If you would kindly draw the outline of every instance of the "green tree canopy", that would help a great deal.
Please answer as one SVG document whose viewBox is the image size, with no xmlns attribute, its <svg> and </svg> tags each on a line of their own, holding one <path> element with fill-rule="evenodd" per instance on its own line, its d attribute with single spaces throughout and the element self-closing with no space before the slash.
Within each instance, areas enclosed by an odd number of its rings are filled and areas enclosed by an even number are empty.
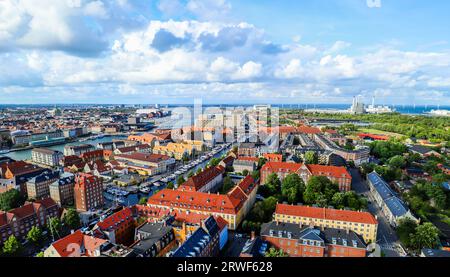
<svg viewBox="0 0 450 277">
<path fill-rule="evenodd" d="M 81 225 L 81 221 L 78 212 L 74 209 L 68 209 L 63 218 L 64 223 L 68 225 L 69 227 L 73 229 L 78 229 Z"/>
<path fill-rule="evenodd" d="M 177 185 L 179 186 L 186 182 L 186 181 L 183 176 L 184 175 L 180 175 L 177 179 Z"/>
<path fill-rule="evenodd" d="M 303 161 L 307 164 L 318 164 L 318 156 L 316 152 L 312 151 L 307 151 L 304 155 L 305 161 Z"/>
<path fill-rule="evenodd" d="M 402 156 L 401 155 L 397 155 L 389 159 L 388 164 L 393 168 L 403 168 L 405 167 L 407 163 L 406 159 Z"/>
<path fill-rule="evenodd" d="M 0 210 L 4 211 L 8 211 L 15 208 L 19 207 L 24 204 L 24 200 L 19 191 L 15 189 L 12 189 L 0 194 Z"/>
<path fill-rule="evenodd" d="M 139 204 L 140 205 L 146 205 L 147 203 L 148 198 L 146 197 L 142 197 L 141 199 L 140 197 Z"/>
<path fill-rule="evenodd" d="M 234 186 L 234 184 L 231 178 L 232 177 L 226 176 L 223 181 L 223 185 L 221 189 L 221 193 L 224 194 L 228 193 Z"/>
<path fill-rule="evenodd" d="M 275 258 L 280 257 L 287 257 L 289 256 L 285 253 L 284 253 L 282 249 L 278 250 L 272 247 L 269 249 L 270 250 L 266 252 L 265 257 Z"/>
<path fill-rule="evenodd" d="M 36 226 L 33 226 L 30 230 L 27 235 L 27 240 L 36 245 L 39 245 L 43 240 L 43 234 L 41 229 Z"/>
<path fill-rule="evenodd" d="M 427 222 L 417 227 L 415 233 L 412 237 L 412 243 L 415 248 L 415 249 L 420 250 L 424 248 L 433 248 L 437 245 L 439 236 L 439 232 L 438 229 L 431 223 Z"/>
<path fill-rule="evenodd" d="M 281 191 L 281 182 L 276 173 L 273 173 L 269 175 L 266 181 L 265 187 L 266 186 L 268 190 L 268 192 L 272 195 L 276 195 L 280 193 Z"/>
<path fill-rule="evenodd" d="M 59 218 L 55 217 L 51 217 L 49 221 L 47 225 L 48 225 L 47 227 L 50 232 L 54 238 L 60 238 L 61 228 L 62 230 L 62 224 Z"/>
<path fill-rule="evenodd" d="M 412 246 L 412 242 L 411 241 L 417 227 L 417 223 L 409 218 L 402 218 L 404 219 L 400 219 L 396 232 L 402 244 L 407 247 L 411 247 Z"/>
<path fill-rule="evenodd" d="M 20 255 L 21 252 L 23 248 L 21 244 L 17 238 L 13 235 L 11 235 L 5 242 L 3 248 L 3 253 L 8 256 L 15 256 Z"/>
<path fill-rule="evenodd" d="M 281 191 L 283 198 L 284 198 L 291 204 L 301 202 L 303 193 L 304 193 L 305 189 L 305 185 L 302 179 L 296 174 L 291 174 L 287 176 L 286 176 L 283 181 L 281 187 Z"/>
<path fill-rule="evenodd" d="M 303 198 L 304 202 L 311 205 L 317 205 L 321 207 L 325 207 L 330 204 L 331 204 L 333 196 L 339 191 L 339 186 L 331 182 L 327 177 L 323 176 L 313 176 L 308 180 L 305 192 Z"/>
</svg>

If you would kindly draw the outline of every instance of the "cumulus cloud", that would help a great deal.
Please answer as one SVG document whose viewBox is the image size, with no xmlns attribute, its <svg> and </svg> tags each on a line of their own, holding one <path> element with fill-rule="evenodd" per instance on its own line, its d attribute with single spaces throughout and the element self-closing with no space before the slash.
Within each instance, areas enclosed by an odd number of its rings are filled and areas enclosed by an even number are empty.
<svg viewBox="0 0 450 277">
<path fill-rule="evenodd" d="M 386 47 L 374 47 L 363 54 L 351 54 L 359 51 L 344 51 L 353 48 L 351 43 L 339 40 L 326 46 L 303 43 L 299 36 L 284 45 L 271 40 L 264 30 L 246 22 L 224 21 L 232 6 L 225 0 L 158 1 L 158 9 L 167 15 L 196 14 L 197 20 L 174 19 L 166 21 L 152 20 L 142 13 L 148 6 L 147 2 L 119 0 L 110 1 L 98 0 L 42 0 L 46 5 L 35 5 L 33 0 L 9 0 L 0 2 L 0 93 L 23 92 L 21 88 L 26 87 L 28 92 L 45 94 L 50 99 L 58 93 L 77 92 L 79 101 L 84 101 L 90 97 L 105 99 L 115 94 L 132 100 L 151 96 L 174 99 L 194 97 L 204 97 L 217 101 L 235 99 L 263 100 L 298 101 L 346 101 L 354 95 L 362 94 L 366 97 L 375 96 L 388 99 L 411 99 L 418 96 L 431 101 L 440 97 L 447 101 L 450 88 L 450 52 L 401 51 Z"/>
</svg>

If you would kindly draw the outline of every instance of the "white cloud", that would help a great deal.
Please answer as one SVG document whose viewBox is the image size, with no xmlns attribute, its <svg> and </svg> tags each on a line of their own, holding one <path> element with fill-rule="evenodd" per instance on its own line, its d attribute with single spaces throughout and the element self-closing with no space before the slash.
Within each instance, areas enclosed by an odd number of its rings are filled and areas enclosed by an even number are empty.
<svg viewBox="0 0 450 277">
<path fill-rule="evenodd" d="M 99 18 L 104 19 L 108 18 L 109 16 L 104 4 L 102 1 L 93 1 L 95 2 L 91 2 L 85 5 L 84 10 L 84 14 L 90 16 Z"/>
</svg>

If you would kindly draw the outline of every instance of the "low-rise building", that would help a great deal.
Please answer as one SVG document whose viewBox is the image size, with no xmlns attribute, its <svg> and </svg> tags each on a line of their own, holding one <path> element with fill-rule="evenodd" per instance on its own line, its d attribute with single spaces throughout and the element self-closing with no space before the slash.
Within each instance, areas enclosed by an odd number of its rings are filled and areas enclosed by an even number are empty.
<svg viewBox="0 0 450 277">
<path fill-rule="evenodd" d="M 404 218 L 408 218 L 418 222 L 420 221 L 412 214 L 407 205 L 394 193 L 386 182 L 375 172 L 373 172 L 369 174 L 367 178 L 371 194 L 391 225 L 395 227 L 398 225 L 400 219 Z"/>
<path fill-rule="evenodd" d="M 302 224 L 304 226 L 313 226 L 323 228 L 347 229 L 353 231 L 362 237 L 363 237 L 366 243 L 375 242 L 377 237 L 378 221 L 373 215 L 367 212 L 363 212 L 323 208 L 293 205 L 277 204 L 276 210 L 274 214 L 274 220 L 278 222 L 298 224 Z"/>
</svg>

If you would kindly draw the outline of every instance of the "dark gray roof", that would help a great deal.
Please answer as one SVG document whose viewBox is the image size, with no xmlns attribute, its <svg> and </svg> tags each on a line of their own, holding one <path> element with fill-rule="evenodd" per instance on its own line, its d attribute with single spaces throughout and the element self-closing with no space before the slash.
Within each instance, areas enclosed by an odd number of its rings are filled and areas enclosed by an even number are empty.
<svg viewBox="0 0 450 277">
<path fill-rule="evenodd" d="M 419 145 L 413 145 L 409 147 L 411 151 L 419 153 L 423 155 L 428 153 L 432 151 L 433 151 L 433 150 L 427 147 Z"/>
<path fill-rule="evenodd" d="M 198 228 L 178 249 L 174 252 L 173 257 L 180 257 L 178 258 L 187 257 L 198 257 L 206 247 L 211 240 L 211 236 L 202 228 Z"/>
<path fill-rule="evenodd" d="M 269 247 L 269 244 L 261 239 L 260 237 L 255 237 L 257 238 L 247 240 L 241 252 L 241 254 L 245 254 L 250 255 L 253 257 L 261 257 L 265 255 L 265 253 Z"/>
<path fill-rule="evenodd" d="M 371 172 L 368 176 L 369 181 L 374 187 L 385 203 L 388 208 L 395 217 L 400 217 L 406 214 L 409 210 L 408 208 L 402 200 L 396 196 L 394 192 L 390 188 L 388 184 L 384 180 L 384 179 L 375 172 Z"/>
<path fill-rule="evenodd" d="M 145 237 L 139 241 L 135 244 L 132 247 L 134 254 L 139 255 L 144 253 L 153 247 L 155 244 L 172 231 L 172 227 L 167 226 L 163 223 L 146 223 L 138 228 L 137 231 Z"/>
</svg>

